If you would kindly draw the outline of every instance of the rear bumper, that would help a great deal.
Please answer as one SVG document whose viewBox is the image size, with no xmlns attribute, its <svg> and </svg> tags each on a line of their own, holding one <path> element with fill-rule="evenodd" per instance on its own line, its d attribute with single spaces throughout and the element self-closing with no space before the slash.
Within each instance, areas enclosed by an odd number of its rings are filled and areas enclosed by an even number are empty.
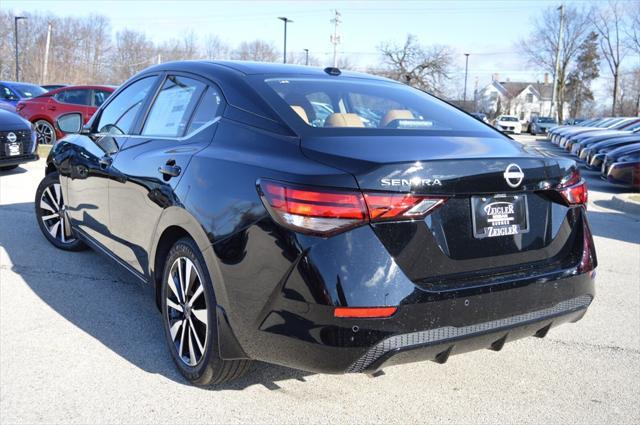
<svg viewBox="0 0 640 425">
<path fill-rule="evenodd" d="M 13 157 L 0 157 L 0 167 L 10 166 L 17 165 L 38 160 L 39 158 L 38 153 L 17 156 Z"/>
<path fill-rule="evenodd" d="M 486 348 L 500 350 L 505 343 L 529 336 L 544 337 L 549 329 L 568 322 L 575 322 L 584 315 L 594 296 L 594 283 L 591 273 L 549 281 L 540 280 L 517 288 L 465 297 L 456 297 L 452 293 L 450 298 L 399 307 L 395 315 L 385 319 L 339 319 L 333 317 L 333 307 L 313 306 L 304 314 L 299 306 L 274 312 L 261 324 L 262 339 L 270 344 L 260 349 L 261 353 L 252 358 L 312 372 L 337 374 L 350 373 L 372 373 L 388 366 L 427 360 L 445 363 L 449 356 Z M 421 291 L 420 297 L 429 298 L 429 293 Z"/>
<path fill-rule="evenodd" d="M 486 348 L 499 352 L 506 343 L 529 336 L 544 337 L 551 328 L 567 322 L 576 322 L 582 318 L 592 300 L 591 295 L 584 295 L 561 302 L 552 307 L 482 323 L 459 327 L 446 327 L 393 336 L 382 341 L 369 349 L 366 354 L 353 363 L 347 372 L 374 372 L 384 367 L 404 363 L 428 360 L 445 363 L 449 356 Z"/>
</svg>

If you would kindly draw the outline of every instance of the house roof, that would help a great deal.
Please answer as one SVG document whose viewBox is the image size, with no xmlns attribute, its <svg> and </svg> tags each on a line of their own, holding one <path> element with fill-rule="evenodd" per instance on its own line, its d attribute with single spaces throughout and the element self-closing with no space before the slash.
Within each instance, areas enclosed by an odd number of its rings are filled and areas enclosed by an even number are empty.
<svg viewBox="0 0 640 425">
<path fill-rule="evenodd" d="M 507 95 L 512 98 L 516 97 L 529 86 L 537 93 L 542 100 L 550 100 L 552 97 L 553 86 L 551 84 L 547 84 L 536 82 L 516 82 L 506 81 L 504 82 L 495 82 L 498 87 L 502 88 Z"/>
</svg>

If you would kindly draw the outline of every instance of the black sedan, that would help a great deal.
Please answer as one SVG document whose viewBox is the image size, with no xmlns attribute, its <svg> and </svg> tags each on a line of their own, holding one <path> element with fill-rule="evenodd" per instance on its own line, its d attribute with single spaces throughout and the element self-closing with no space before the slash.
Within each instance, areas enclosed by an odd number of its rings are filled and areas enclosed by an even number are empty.
<svg viewBox="0 0 640 425">
<path fill-rule="evenodd" d="M 600 170 L 605 155 L 609 152 L 617 148 L 638 143 L 640 142 L 640 133 L 632 135 L 606 140 L 593 144 L 582 151 L 584 159 L 588 166 Z"/>
<path fill-rule="evenodd" d="M 39 159 L 36 150 L 37 146 L 36 135 L 32 128 L 31 123 L 14 113 L 0 109 L 0 171 L 6 171 L 16 168 L 20 164 Z"/>
<path fill-rule="evenodd" d="M 640 190 L 640 142 L 620 147 L 609 152 L 605 156 L 601 168 L 601 177 L 606 180 L 612 183 Z"/>
<path fill-rule="evenodd" d="M 336 69 L 239 62 L 174 62 L 151 67 L 123 84 L 82 128 L 79 113 L 59 117 L 58 126 L 68 135 L 53 147 L 35 201 L 38 224 L 47 240 L 63 250 L 78 250 L 89 246 L 117 262 L 139 280 L 154 286 L 170 352 L 181 374 L 197 385 L 220 383 L 241 375 L 254 359 L 322 373 L 373 372 L 390 365 L 426 359 L 444 363 L 450 355 L 481 348 L 501 349 L 505 342 L 530 335 L 544 337 L 551 327 L 581 319 L 593 299 L 596 256 L 586 214 L 587 190 L 574 161 L 533 155 L 509 138 L 439 99 L 391 80 Z"/>
</svg>

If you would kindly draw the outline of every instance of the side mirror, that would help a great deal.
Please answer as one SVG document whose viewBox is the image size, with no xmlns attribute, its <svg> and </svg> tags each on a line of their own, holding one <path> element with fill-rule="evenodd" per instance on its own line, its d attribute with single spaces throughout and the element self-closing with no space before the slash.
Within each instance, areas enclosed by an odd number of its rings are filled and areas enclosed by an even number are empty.
<svg viewBox="0 0 640 425">
<path fill-rule="evenodd" d="M 56 125 L 60 131 L 64 133 L 75 134 L 80 133 L 82 129 L 83 123 L 82 114 L 73 112 L 61 115 L 56 121 Z"/>
</svg>

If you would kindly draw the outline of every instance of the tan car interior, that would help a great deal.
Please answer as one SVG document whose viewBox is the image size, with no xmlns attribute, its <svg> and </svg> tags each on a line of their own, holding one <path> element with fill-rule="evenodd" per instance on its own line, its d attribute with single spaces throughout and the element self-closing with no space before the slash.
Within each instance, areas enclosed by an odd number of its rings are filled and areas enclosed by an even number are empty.
<svg viewBox="0 0 640 425">
<path fill-rule="evenodd" d="M 411 120 L 415 118 L 412 112 L 408 110 L 404 109 L 391 109 L 384 115 L 379 124 L 380 128 L 386 127 L 390 123 L 395 120 L 405 119 L 409 119 Z"/>
<path fill-rule="evenodd" d="M 324 127 L 353 127 L 360 128 L 365 127 L 363 120 L 358 114 L 352 113 L 333 113 L 327 117 L 324 123 Z M 385 127 L 394 120 L 405 119 L 413 119 L 415 118 L 411 111 L 403 109 L 392 109 L 385 114 L 379 123 L 379 127 Z M 303 107 L 299 105 L 291 105 L 292 108 L 304 122 L 310 125 L 310 121 L 307 113 Z"/>
</svg>

